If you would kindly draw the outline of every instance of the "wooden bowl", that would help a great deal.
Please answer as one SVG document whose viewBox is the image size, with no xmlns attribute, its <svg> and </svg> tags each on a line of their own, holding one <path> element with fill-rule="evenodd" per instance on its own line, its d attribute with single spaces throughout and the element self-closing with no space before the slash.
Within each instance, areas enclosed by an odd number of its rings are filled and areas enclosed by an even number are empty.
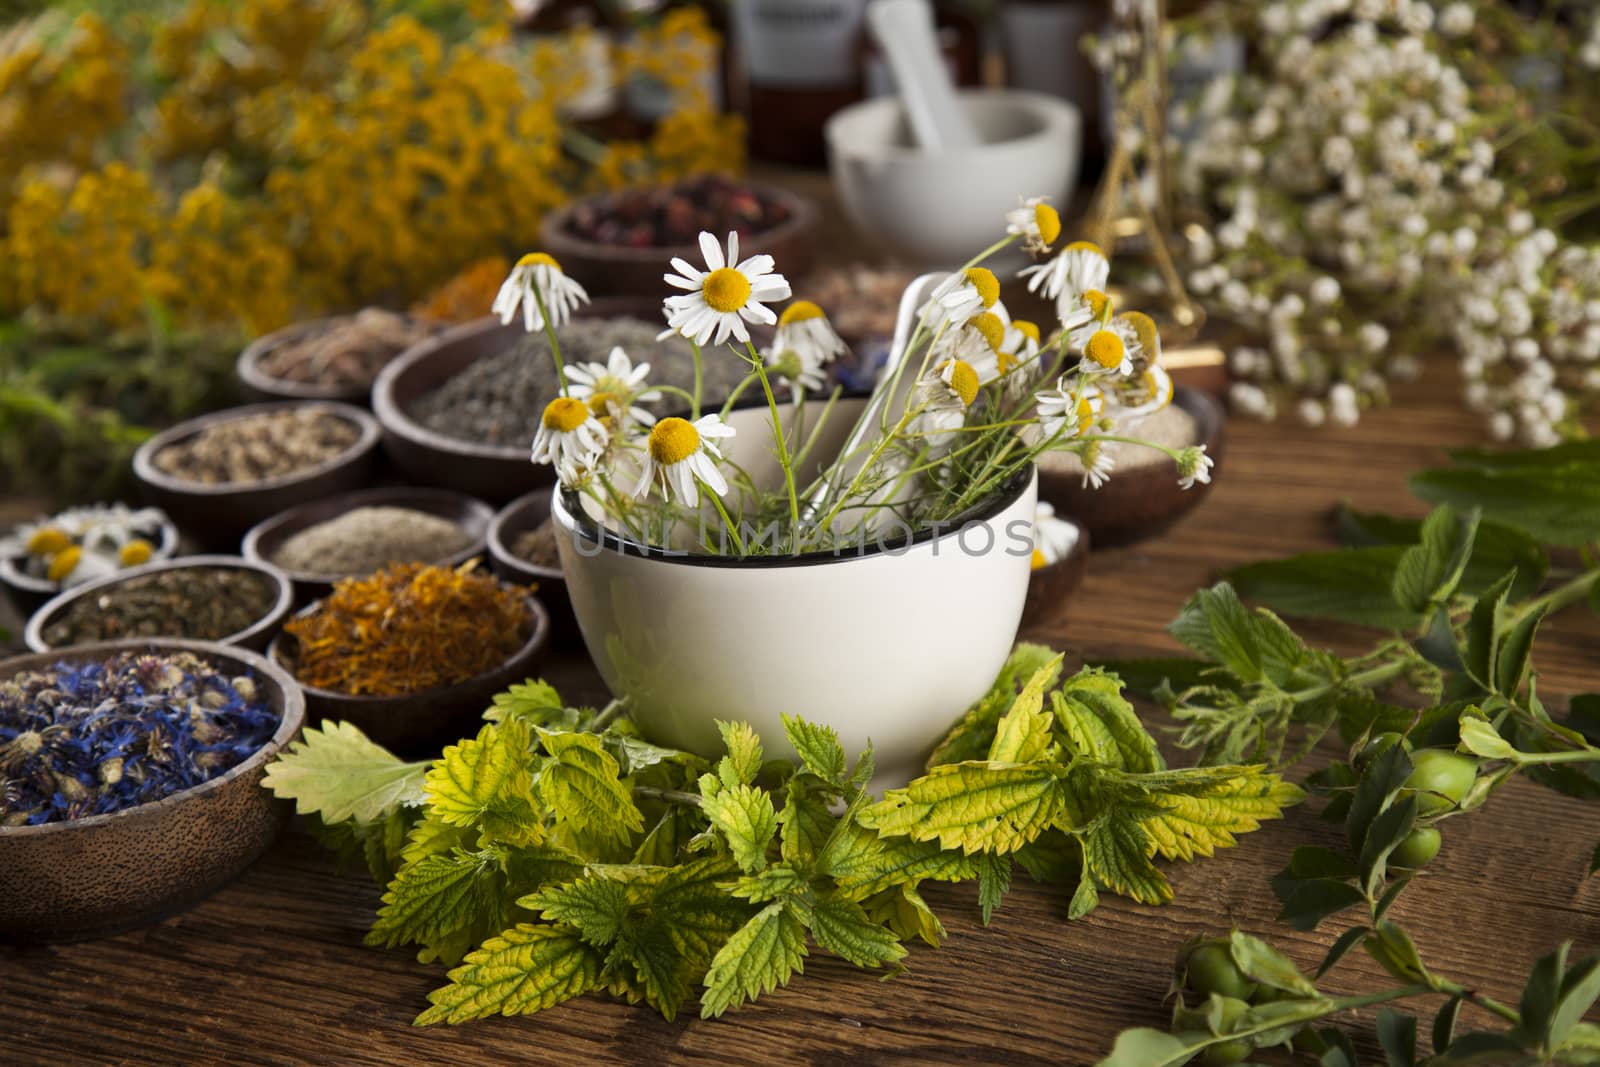
<svg viewBox="0 0 1600 1067">
<path fill-rule="evenodd" d="M 550 618 L 537 599 L 527 596 L 529 631 L 523 645 L 499 666 L 460 683 L 399 696 L 355 696 L 296 682 L 305 699 L 310 722 L 342 720 L 352 722 L 373 740 L 399 754 L 414 757 L 436 755 L 442 746 L 476 733 L 483 713 L 491 704 L 492 696 L 528 679 L 543 656 L 550 637 Z M 293 677 L 298 644 L 293 635 L 283 631 L 270 645 L 268 655 L 274 663 Z M 306 616 L 321 606 L 317 601 L 298 612 L 296 617 Z"/>
<path fill-rule="evenodd" d="M 375 381 L 372 392 L 373 411 L 379 421 L 384 451 L 412 484 L 449 488 L 500 505 L 531 491 L 555 483 L 553 467 L 530 462 L 529 449 L 537 426 L 529 425 L 527 442 L 513 446 L 478 443 L 438 433 L 412 418 L 409 412 L 419 399 L 440 387 L 478 359 L 491 357 L 516 344 L 525 335 L 520 319 L 503 326 L 496 317 L 488 317 L 460 325 L 420 342 L 388 364 Z M 637 317 L 649 322 L 660 315 L 659 301 L 602 297 L 577 310 L 576 318 Z"/>
<path fill-rule="evenodd" d="M 1090 552 L 1090 535 L 1081 523 L 1068 519 L 1063 519 L 1078 527 L 1078 537 L 1072 548 L 1063 558 L 1031 572 L 1020 626 L 1025 629 L 1050 622 L 1060 616 L 1070 596 L 1081 583 L 1086 573 Z"/>
<path fill-rule="evenodd" d="M 96 644 L 13 658 L 0 663 L 0 679 L 57 662 L 82 663 L 132 649 L 192 652 L 233 676 L 249 674 L 282 719 L 267 744 L 236 767 L 202 784 L 156 801 L 105 815 L 35 826 L 0 827 L 0 941 L 63 941 L 103 936 L 144 925 L 187 909 L 234 878 L 273 842 L 290 810 L 259 785 L 265 765 L 300 732 L 306 705 L 289 676 L 257 653 L 211 643 L 170 640 L 139 640 Z"/>
<path fill-rule="evenodd" d="M 562 647 L 578 647 L 581 640 L 564 575 L 560 568 L 537 566 L 516 555 L 512 547 L 520 535 L 537 527 L 549 519 L 552 488 L 532 491 L 510 503 L 496 513 L 489 527 L 486 540 L 491 569 L 502 580 L 521 585 L 536 585 L 539 597 L 551 617 L 553 643 Z"/>
<path fill-rule="evenodd" d="M 262 368 L 261 363 L 274 349 L 306 337 L 352 315 L 339 315 L 299 322 L 260 337 L 243 350 L 235 364 L 236 375 L 247 397 L 264 401 L 307 400 L 345 402 L 365 407 L 370 406 L 372 385 L 328 385 L 293 381 L 272 376 Z M 391 358 L 397 358 L 402 353 L 396 352 Z"/>
<path fill-rule="evenodd" d="M 188 420 L 154 436 L 139 447 L 133 458 L 133 469 L 149 500 L 172 517 L 179 527 L 207 547 L 233 550 L 241 534 L 255 524 L 294 505 L 367 487 L 371 483 L 378 464 L 379 425 L 369 412 L 348 404 L 318 401 L 317 405 L 358 426 L 358 440 L 343 452 L 316 466 L 259 482 L 206 484 L 178 479 L 156 468 L 153 458 L 166 447 L 189 438 L 210 427 L 245 416 L 309 406 L 307 402 L 259 404 L 228 409 Z"/>
<path fill-rule="evenodd" d="M 20 557 L 0 557 L 0 582 L 8 588 L 17 609 L 24 614 L 34 611 L 62 591 L 61 584 L 27 574 L 19 565 Z M 179 536 L 177 528 L 170 518 L 163 517 L 152 560 L 169 559 L 178 548 Z"/>
<path fill-rule="evenodd" d="M 574 235 L 568 227 L 576 211 L 615 199 L 616 193 L 601 193 L 568 204 L 546 215 L 540 227 L 540 246 L 560 263 L 564 273 L 581 283 L 592 296 L 636 296 L 656 302 L 671 292 L 662 279 L 673 257 L 681 257 L 694 264 L 702 261 L 697 244 L 669 245 L 636 248 L 593 242 Z M 789 210 L 785 222 L 764 231 L 740 237 L 740 258 L 763 253 L 773 255 L 779 272 L 790 278 L 802 277 L 811 267 L 815 257 L 815 236 L 821 214 L 814 203 L 780 186 L 745 181 L 764 201 L 780 203 Z M 725 241 L 726 234 L 718 233 L 718 241 Z"/>
<path fill-rule="evenodd" d="M 1099 490 L 1083 487 L 1081 474 L 1039 465 L 1040 498 L 1054 504 L 1060 517 L 1074 519 L 1085 529 L 1098 549 L 1135 542 L 1166 530 L 1209 495 L 1210 485 L 1202 482 L 1187 491 L 1179 488 L 1175 462 L 1166 459 L 1138 467 L 1114 467 L 1110 480 Z M 1205 444 L 1209 456 L 1221 467 L 1225 441 L 1224 416 L 1221 406 L 1205 392 L 1178 386 L 1173 403 L 1195 418 L 1197 439 L 1193 444 Z"/>
<path fill-rule="evenodd" d="M 235 556 L 201 555 L 162 561 L 127 569 L 61 593 L 46 603 L 31 616 L 24 630 L 24 640 L 30 651 L 37 653 L 51 651 L 53 647 L 45 640 L 44 631 L 74 603 L 85 597 L 97 597 L 112 587 L 143 575 L 187 568 L 250 570 L 268 579 L 277 594 L 269 611 L 249 627 L 212 643 L 259 652 L 264 652 L 293 607 L 293 589 L 288 575 L 272 565 Z M 191 640 L 180 634 L 163 635 L 162 640 Z M 128 642 L 153 638 L 127 638 Z"/>
<path fill-rule="evenodd" d="M 288 539 L 303 530 L 362 507 L 400 507 L 448 519 L 472 538 L 465 548 L 445 558 L 419 561 L 453 568 L 484 552 L 486 533 L 495 514 L 485 503 L 460 493 L 439 489 L 398 487 L 371 489 L 307 503 L 288 510 L 253 526 L 243 538 L 242 551 L 244 558 L 277 567 L 273 560 Z M 297 604 L 302 604 L 329 594 L 336 579 L 343 577 L 282 568 L 292 581 Z"/>
</svg>

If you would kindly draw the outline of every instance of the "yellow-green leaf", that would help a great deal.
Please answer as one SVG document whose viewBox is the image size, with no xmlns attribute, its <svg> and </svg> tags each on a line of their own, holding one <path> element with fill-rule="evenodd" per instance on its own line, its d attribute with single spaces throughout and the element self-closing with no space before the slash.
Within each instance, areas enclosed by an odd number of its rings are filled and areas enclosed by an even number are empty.
<svg viewBox="0 0 1600 1067">
<path fill-rule="evenodd" d="M 538 783 L 540 795 L 556 817 L 579 831 L 621 844 L 626 843 L 632 834 L 643 830 L 643 817 L 633 800 L 631 791 L 620 781 L 618 763 L 603 747 L 599 737 L 591 734 L 543 732 L 540 741 L 552 758 L 541 770 Z"/>
<path fill-rule="evenodd" d="M 1060 813 L 1064 799 L 1055 771 L 1050 766 L 971 762 L 938 766 L 903 789 L 890 790 L 881 801 L 862 810 L 857 821 L 883 834 L 907 836 L 919 841 L 937 840 L 942 847 L 967 852 L 1013 852 L 1042 833 Z"/>
<path fill-rule="evenodd" d="M 485 725 L 476 737 L 447 747 L 427 774 L 424 785 L 430 812 L 452 826 L 478 826 L 495 814 L 495 833 L 521 844 L 534 844 L 542 837 L 541 828 L 530 803 L 532 787 L 529 727 L 519 720 L 513 719 L 499 725 Z"/>
<path fill-rule="evenodd" d="M 739 784 L 703 798 L 702 811 L 725 837 L 735 860 L 744 871 L 755 871 L 765 865 L 767 849 L 777 830 L 778 823 L 770 795 L 750 785 Z"/>
<path fill-rule="evenodd" d="M 1166 858 L 1189 861 L 1199 856 L 1210 857 L 1216 848 L 1232 847 L 1237 843 L 1235 835 L 1258 830 L 1261 820 L 1280 818 L 1283 808 L 1299 802 L 1305 796 L 1299 788 L 1282 780 L 1280 776 L 1252 768 L 1235 768 L 1239 773 L 1237 777 L 1209 786 L 1205 792 L 1197 794 L 1176 792 L 1156 795 L 1151 799 L 1165 810 L 1161 814 L 1139 819 L 1140 825 L 1149 836 L 1159 854 Z"/>
<path fill-rule="evenodd" d="M 791 902 L 779 901 L 769 905 L 754 916 L 727 941 L 713 959 L 704 979 L 705 990 L 701 998 L 701 1013 L 704 1018 L 718 1017 L 728 1009 L 785 984 L 793 974 L 802 972 L 806 953 L 806 928 Z"/>
<path fill-rule="evenodd" d="M 1051 717 L 1042 711 L 1045 690 L 1059 674 L 1063 656 L 1058 656 L 1037 670 L 996 726 L 996 733 L 988 753 L 988 761 L 999 763 L 1028 763 L 1042 756 L 1048 748 L 1052 738 Z"/>
<path fill-rule="evenodd" d="M 424 800 L 424 779 L 428 771 L 428 762 L 405 763 L 371 740 L 352 723 L 340 721 L 305 728 L 300 739 L 266 768 L 262 784 L 279 796 L 296 801 L 296 810 L 302 814 L 319 814 L 327 824 L 351 820 L 373 824 L 400 807 L 421 805 Z"/>
<path fill-rule="evenodd" d="M 451 984 L 429 994 L 433 1006 L 416 1018 L 415 1025 L 452 1024 L 499 1014 L 510 1016 L 541 1011 L 600 987 L 602 959 L 597 951 L 584 943 L 574 929 L 559 926 L 520 924 L 489 940 L 478 950 L 467 956 L 464 964 L 450 972 Z"/>
</svg>

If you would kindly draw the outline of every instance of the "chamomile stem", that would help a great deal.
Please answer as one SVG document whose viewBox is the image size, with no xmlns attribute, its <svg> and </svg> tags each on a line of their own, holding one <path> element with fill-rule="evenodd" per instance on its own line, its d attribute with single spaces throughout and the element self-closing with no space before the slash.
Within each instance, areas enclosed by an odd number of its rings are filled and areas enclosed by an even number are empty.
<svg viewBox="0 0 1600 1067">
<path fill-rule="evenodd" d="M 719 496 L 707 487 L 703 486 L 714 507 L 722 518 L 724 525 L 741 557 L 743 557 L 745 551 L 743 541 L 739 534 L 736 524 L 727 511 Z"/>
<path fill-rule="evenodd" d="M 703 388 L 703 360 L 701 348 L 698 343 L 691 341 L 694 374 L 693 383 L 693 392 L 691 400 L 691 421 L 700 418 Z"/>
<path fill-rule="evenodd" d="M 557 373 L 560 395 L 567 396 L 567 383 L 564 364 L 560 350 L 560 346 L 544 300 L 541 288 L 536 284 L 531 287 L 544 324 L 544 331 L 549 342 Z"/>
<path fill-rule="evenodd" d="M 795 466 L 803 469 L 806 460 L 842 393 L 842 387 L 836 386 L 832 392 L 823 410 L 794 460 Z"/>
<path fill-rule="evenodd" d="M 737 383 L 727 398 L 721 410 L 721 417 L 725 420 L 733 409 L 737 401 L 745 390 L 757 381 L 757 377 L 753 372 Z"/>
<path fill-rule="evenodd" d="M 800 519 L 797 493 L 786 433 L 784 431 L 780 412 L 763 361 L 750 342 L 746 341 L 746 347 L 753 366 L 762 386 L 773 423 L 773 433 L 778 449 L 778 458 L 784 474 L 791 515 L 791 548 L 797 547 Z"/>
</svg>

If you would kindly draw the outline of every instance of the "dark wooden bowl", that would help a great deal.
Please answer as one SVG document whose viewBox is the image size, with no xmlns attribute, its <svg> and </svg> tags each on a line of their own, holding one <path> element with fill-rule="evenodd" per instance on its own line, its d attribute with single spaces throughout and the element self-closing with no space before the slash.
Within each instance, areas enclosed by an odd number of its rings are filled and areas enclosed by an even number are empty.
<svg viewBox="0 0 1600 1067">
<path fill-rule="evenodd" d="M 437 433 L 412 418 L 409 413 L 414 404 L 479 359 L 491 357 L 516 344 L 525 333 L 519 319 L 504 326 L 493 316 L 460 325 L 418 343 L 388 364 L 375 381 L 372 392 L 373 411 L 381 425 L 383 448 L 392 461 L 413 484 L 450 488 L 499 505 L 554 482 L 553 467 L 530 462 L 529 451 L 537 426 L 529 425 L 527 442 L 519 445 L 482 444 Z M 660 315 L 659 301 L 602 297 L 577 310 L 575 318 L 637 317 L 649 322 Z"/>
<path fill-rule="evenodd" d="M 63 941 L 103 936 L 151 923 L 188 908 L 234 878 L 273 842 L 290 810 L 259 785 L 266 764 L 300 732 L 306 707 L 300 691 L 286 673 L 255 652 L 210 643 L 172 640 L 136 640 L 96 644 L 13 658 L 0 663 L 0 679 L 62 661 L 79 664 L 131 649 L 192 652 L 233 676 L 250 675 L 282 719 L 270 742 L 239 765 L 200 785 L 156 801 L 114 813 L 35 826 L 0 827 L 0 941 Z"/>
<path fill-rule="evenodd" d="M 139 447 L 133 458 L 134 472 L 150 501 L 168 514 L 182 530 L 206 547 L 233 551 L 241 534 L 258 522 L 298 504 L 367 487 L 372 481 L 378 466 L 380 426 L 369 412 L 345 403 L 313 402 L 359 427 L 358 440 L 344 452 L 314 467 L 259 482 L 210 485 L 175 478 L 156 468 L 153 458 L 167 446 L 184 440 L 209 427 L 245 416 L 310 405 L 310 402 L 271 403 L 232 408 L 188 420 L 154 436 Z"/>
<path fill-rule="evenodd" d="M 572 234 L 569 221 L 578 209 L 610 201 L 618 194 L 600 193 L 564 206 L 545 215 L 540 230 L 541 247 L 561 264 L 563 272 L 584 286 L 591 296 L 636 296 L 658 301 L 672 291 L 662 280 L 673 257 L 680 257 L 692 263 L 702 262 L 698 244 L 670 245 L 635 248 L 592 242 Z M 790 278 L 802 277 L 813 265 L 820 212 L 814 203 L 786 189 L 765 183 L 745 182 L 765 200 L 780 203 L 788 209 L 788 220 L 768 230 L 740 237 L 740 258 L 763 253 L 774 256 L 778 271 Z M 723 243 L 727 234 L 714 235 Z"/>
<path fill-rule="evenodd" d="M 295 682 L 304 695 L 310 722 L 342 720 L 352 722 L 373 740 L 399 754 L 412 757 L 435 756 L 444 745 L 475 734 L 494 695 L 530 678 L 543 656 L 550 638 L 550 618 L 538 600 L 530 595 L 527 599 L 529 623 L 528 639 L 502 665 L 454 685 L 393 697 L 355 696 Z M 285 631 L 273 641 L 267 653 L 273 662 L 293 677 L 297 640 Z M 296 617 L 304 616 L 320 607 L 320 601 L 301 610 Z"/>
<path fill-rule="evenodd" d="M 0 582 L 8 588 L 17 609 L 24 614 L 34 611 L 62 591 L 60 584 L 26 574 L 18 564 L 20 557 L 0 557 Z M 170 518 L 163 517 L 159 530 L 159 537 L 151 561 L 168 560 L 178 548 L 179 536 L 177 528 Z"/>
<path fill-rule="evenodd" d="M 1210 485 L 1203 482 L 1186 491 L 1178 486 L 1175 462 L 1164 459 L 1141 467 L 1115 468 L 1109 481 L 1099 490 L 1083 487 L 1080 474 L 1039 466 L 1039 497 L 1052 503 L 1061 517 L 1073 519 L 1086 529 L 1097 548 L 1128 544 L 1164 531 L 1209 495 Z M 1204 444 L 1220 472 L 1225 441 L 1223 408 L 1208 394 L 1186 387 L 1176 388 L 1174 403 L 1194 417 L 1198 444 Z"/>
<path fill-rule="evenodd" d="M 1064 518 L 1078 527 L 1078 539 L 1065 557 L 1031 572 L 1021 623 L 1024 629 L 1052 621 L 1061 614 L 1070 596 L 1081 583 L 1086 573 L 1090 552 L 1090 535 L 1080 522 Z"/>
<path fill-rule="evenodd" d="M 44 638 L 44 630 L 72 604 L 85 597 L 96 597 L 111 588 L 141 575 L 187 568 L 251 570 L 268 579 L 276 593 L 271 609 L 248 628 L 212 643 L 259 652 L 264 652 L 293 607 L 293 589 L 288 575 L 272 565 L 235 556 L 201 555 L 161 561 L 127 569 L 64 592 L 47 602 L 30 617 L 24 631 L 24 641 L 31 652 L 44 653 L 54 648 Z M 164 640 L 190 640 L 181 634 L 174 633 L 160 638 Z"/>
<path fill-rule="evenodd" d="M 398 507 L 423 512 L 449 520 L 464 530 L 472 540 L 464 549 L 445 558 L 418 562 L 454 567 L 484 553 L 485 537 L 495 513 L 486 504 L 465 494 L 439 489 L 396 487 L 371 489 L 307 503 L 290 509 L 252 527 L 243 538 L 242 551 L 244 558 L 278 567 L 272 560 L 288 539 L 303 530 L 362 507 Z M 297 605 L 328 595 L 339 577 L 281 568 L 293 582 Z"/>
<path fill-rule="evenodd" d="M 292 381 L 272 376 L 261 367 L 261 361 L 276 348 L 299 340 L 336 322 L 353 316 L 340 314 L 293 324 L 258 338 L 242 351 L 236 363 L 235 370 L 246 397 L 263 401 L 312 400 L 345 402 L 365 407 L 370 406 L 372 384 L 356 385 L 325 385 Z M 392 358 L 397 358 L 402 353 L 396 352 Z"/>
<path fill-rule="evenodd" d="M 539 526 L 549 518 L 552 488 L 545 488 L 528 493 L 502 508 L 495 516 L 489 527 L 486 540 L 491 569 L 502 580 L 521 585 L 534 585 L 551 618 L 553 643 L 561 647 L 579 647 L 581 638 L 562 569 L 537 566 L 515 555 L 511 548 L 520 535 Z"/>
</svg>

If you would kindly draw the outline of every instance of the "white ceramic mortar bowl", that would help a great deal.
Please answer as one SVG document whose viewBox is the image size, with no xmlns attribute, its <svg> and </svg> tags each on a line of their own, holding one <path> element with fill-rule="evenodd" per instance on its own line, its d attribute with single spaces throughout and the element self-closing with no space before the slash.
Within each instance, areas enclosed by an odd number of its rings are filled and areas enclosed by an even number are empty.
<svg viewBox="0 0 1600 1067">
<path fill-rule="evenodd" d="M 835 114 L 825 126 L 832 179 L 844 207 L 857 226 L 891 246 L 894 251 L 917 263 L 954 268 L 994 242 L 1004 231 L 1004 213 L 1017 206 L 1019 197 L 1048 196 L 1059 207 L 1065 206 L 1076 179 L 1081 149 L 1081 115 L 1074 105 L 1051 95 L 1017 90 L 964 90 L 958 95 L 984 143 L 932 156 L 913 145 L 898 97 L 877 98 L 853 105 Z"/>
<path fill-rule="evenodd" d="M 779 717 L 787 712 L 835 728 L 852 759 L 871 742 L 878 770 L 873 788 L 903 784 L 919 773 L 927 754 L 956 718 L 988 689 L 1013 646 L 1029 582 L 1036 478 L 1032 471 L 1016 480 L 966 526 L 903 547 L 843 553 L 742 561 L 710 556 L 661 556 L 576 517 L 558 493 L 551 503 L 559 550 L 574 610 L 588 650 L 613 694 L 629 697 L 636 720 L 651 740 L 714 756 L 722 750 L 716 720 L 747 721 L 758 731 L 769 755 L 793 757 Z M 751 443 L 762 440 L 768 414 L 762 407 L 734 413 L 731 420 Z"/>
</svg>

